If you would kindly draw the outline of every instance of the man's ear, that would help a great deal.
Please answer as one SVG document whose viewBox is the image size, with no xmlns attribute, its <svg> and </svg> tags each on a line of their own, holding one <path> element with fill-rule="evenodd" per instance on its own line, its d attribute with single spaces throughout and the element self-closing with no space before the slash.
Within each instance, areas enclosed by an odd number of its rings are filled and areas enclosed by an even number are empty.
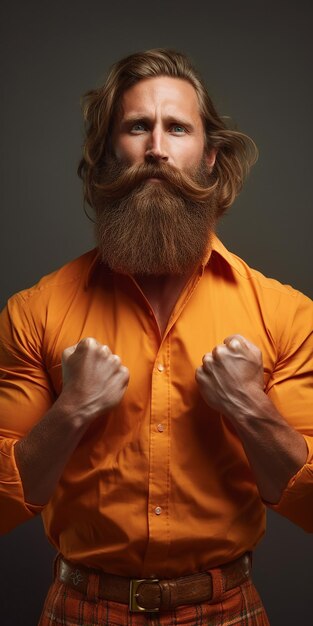
<svg viewBox="0 0 313 626">
<path fill-rule="evenodd" d="M 211 172 L 214 166 L 217 154 L 217 149 L 215 148 L 210 148 L 206 153 L 205 158 L 208 166 L 209 172 Z"/>
</svg>

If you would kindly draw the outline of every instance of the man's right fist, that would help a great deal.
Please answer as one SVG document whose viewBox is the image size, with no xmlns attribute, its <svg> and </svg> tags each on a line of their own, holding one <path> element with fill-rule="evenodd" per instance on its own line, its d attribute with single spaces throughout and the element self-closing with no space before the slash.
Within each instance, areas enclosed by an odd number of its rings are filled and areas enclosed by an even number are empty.
<svg viewBox="0 0 313 626">
<path fill-rule="evenodd" d="M 74 411 L 77 417 L 81 417 L 85 421 L 91 421 L 119 403 L 124 395 L 129 379 L 129 370 L 121 364 L 120 357 L 112 353 L 108 346 L 100 344 L 95 338 L 84 338 L 79 343 L 64 350 L 62 357 L 63 389 L 61 395 L 63 400 L 68 408 Z"/>
</svg>

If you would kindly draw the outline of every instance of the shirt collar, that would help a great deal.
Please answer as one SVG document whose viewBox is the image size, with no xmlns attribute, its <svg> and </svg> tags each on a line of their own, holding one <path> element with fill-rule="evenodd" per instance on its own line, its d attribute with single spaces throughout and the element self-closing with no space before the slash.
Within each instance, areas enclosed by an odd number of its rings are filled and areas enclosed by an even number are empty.
<svg viewBox="0 0 313 626">
<path fill-rule="evenodd" d="M 208 266 L 210 261 L 214 254 L 218 254 L 226 263 L 236 270 L 240 270 L 240 266 L 241 267 L 239 258 L 228 250 L 223 244 L 216 234 L 214 233 L 211 237 L 206 253 L 200 267 L 200 272 L 203 272 L 206 266 Z"/>
<path fill-rule="evenodd" d="M 226 248 L 216 234 L 213 234 L 211 241 L 211 252 L 215 252 L 221 256 L 229 265 L 235 269 L 240 270 L 241 266 L 240 259 Z M 209 257 L 210 259 L 210 254 Z"/>
</svg>

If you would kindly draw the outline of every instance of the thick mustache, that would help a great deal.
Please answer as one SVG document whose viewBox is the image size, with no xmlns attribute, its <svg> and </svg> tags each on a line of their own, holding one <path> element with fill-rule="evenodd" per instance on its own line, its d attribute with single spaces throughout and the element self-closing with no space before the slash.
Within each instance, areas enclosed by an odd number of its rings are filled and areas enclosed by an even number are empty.
<svg viewBox="0 0 313 626">
<path fill-rule="evenodd" d="M 127 167 L 117 167 L 111 171 L 110 182 L 102 182 L 96 184 L 97 191 L 102 195 L 107 196 L 114 200 L 122 198 L 125 194 L 131 192 L 145 182 L 150 178 L 157 178 L 162 180 L 176 191 L 186 198 L 200 202 L 206 202 L 215 190 L 218 184 L 217 180 L 207 187 L 202 186 L 188 174 L 174 167 L 167 164 L 156 164 L 142 163 L 144 164 L 134 165 Z"/>
</svg>

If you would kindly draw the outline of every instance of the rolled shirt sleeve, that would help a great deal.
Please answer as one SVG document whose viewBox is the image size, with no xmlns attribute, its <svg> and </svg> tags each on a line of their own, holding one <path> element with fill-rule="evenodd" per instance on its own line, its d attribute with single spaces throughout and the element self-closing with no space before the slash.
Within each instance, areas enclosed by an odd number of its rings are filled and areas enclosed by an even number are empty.
<svg viewBox="0 0 313 626">
<path fill-rule="evenodd" d="M 0 533 L 4 534 L 41 511 L 44 507 L 31 505 L 25 502 L 21 478 L 15 461 L 14 448 L 17 441 L 24 437 L 43 416 L 54 401 L 48 376 L 42 359 L 40 342 L 41 326 L 39 319 L 35 320 L 28 308 L 22 292 L 9 300 L 8 304 L 0 315 L 0 512 Z"/>
<path fill-rule="evenodd" d="M 16 440 L 8 438 L 0 437 L 0 504 L 1 513 L 0 520 L 0 535 L 4 534 L 8 532 L 18 525 L 40 513 L 43 510 L 44 506 L 31 505 L 25 502 L 24 497 L 23 488 L 19 472 L 15 462 L 14 447 Z"/>
<path fill-rule="evenodd" d="M 267 389 L 267 393 L 281 414 L 287 421 L 291 425 L 304 436 L 308 449 L 308 455 L 306 463 L 289 482 L 284 491 L 278 504 L 268 506 L 309 532 L 313 532 L 313 305 L 311 300 L 302 294 L 298 293 L 295 306 L 289 309 L 287 314 L 285 309 L 281 317 L 284 321 L 280 342 L 277 362 Z"/>
</svg>

